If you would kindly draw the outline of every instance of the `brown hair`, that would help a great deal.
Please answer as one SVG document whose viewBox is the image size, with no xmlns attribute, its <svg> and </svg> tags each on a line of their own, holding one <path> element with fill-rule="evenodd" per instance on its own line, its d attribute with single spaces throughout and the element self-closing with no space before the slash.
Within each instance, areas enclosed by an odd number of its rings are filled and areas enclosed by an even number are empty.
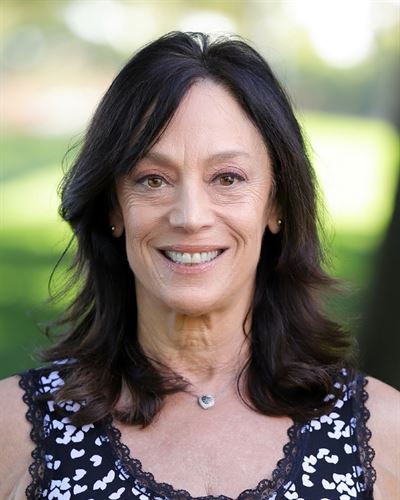
<svg viewBox="0 0 400 500">
<path fill-rule="evenodd" d="M 127 262 L 124 238 L 115 239 L 110 236 L 108 215 L 113 204 L 115 180 L 129 172 L 160 135 L 187 91 L 196 80 L 209 79 L 222 85 L 232 94 L 259 130 L 267 146 L 273 165 L 277 201 L 284 220 L 282 229 L 277 236 L 265 230 L 256 276 L 255 292 L 251 311 L 250 356 L 241 374 L 246 376 L 245 404 L 266 415 L 288 415 L 296 419 L 306 419 L 323 413 L 335 400 L 324 401 L 326 394 L 338 392 L 333 388 L 342 367 L 350 365 L 352 341 L 339 325 L 327 318 L 321 307 L 321 294 L 334 284 L 323 269 L 324 257 L 319 240 L 316 183 L 300 129 L 288 99 L 265 60 L 249 45 L 237 39 L 221 39 L 211 42 L 205 34 L 175 32 L 166 35 L 143 48 L 128 62 L 115 79 L 99 105 L 88 130 L 80 154 L 65 177 L 62 187 L 61 215 L 72 227 L 78 244 L 74 264 L 76 282 L 81 283 L 78 292 L 60 323 L 68 327 L 62 339 L 44 354 L 47 361 L 72 360 L 61 367 L 66 383 L 57 393 L 56 400 L 82 400 L 87 402 L 73 417 L 75 423 L 80 424 L 96 421 L 113 411 L 123 385 L 128 388 L 132 398 L 132 406 L 118 417 L 127 423 L 148 425 L 159 410 L 165 395 L 187 389 L 187 382 L 145 355 L 137 339 L 137 318 L 134 277 Z"/>
</svg>

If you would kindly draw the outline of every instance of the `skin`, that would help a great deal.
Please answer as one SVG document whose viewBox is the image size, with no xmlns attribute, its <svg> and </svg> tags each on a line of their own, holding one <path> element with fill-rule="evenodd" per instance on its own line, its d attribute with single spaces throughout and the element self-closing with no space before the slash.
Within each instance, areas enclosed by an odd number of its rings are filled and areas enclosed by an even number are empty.
<svg viewBox="0 0 400 500">
<path fill-rule="evenodd" d="M 268 153 L 259 133 L 230 94 L 220 86 L 205 81 L 195 85 L 189 92 L 159 141 L 128 177 L 120 180 L 117 186 L 118 207 L 110 216 L 110 223 L 116 226 L 114 237 L 120 237 L 125 231 L 128 260 L 136 278 L 140 342 L 147 353 L 177 371 L 189 380 L 195 393 L 220 393 L 215 408 L 205 412 L 198 407 L 193 395 L 180 393 L 167 398 L 158 418 L 145 429 L 119 424 L 123 441 L 156 479 L 190 491 L 193 496 L 225 494 L 234 498 L 246 488 L 253 488 L 275 468 L 287 439 L 286 432 L 292 421 L 285 417 L 266 417 L 250 410 L 239 400 L 234 387 L 233 377 L 247 356 L 247 342 L 242 326 L 251 301 L 262 236 L 267 227 L 274 233 L 278 232 L 279 207 L 274 203 L 272 171 Z M 377 453 L 373 463 L 377 473 L 375 500 L 397 498 L 399 491 L 400 436 L 398 426 L 400 414 L 400 399 L 397 391 L 374 379 L 368 379 L 371 443 Z M 28 469 L 32 447 L 21 392 L 14 377 L 0 383 L 0 396 L 3 408 L 0 425 L 0 498 L 22 499 L 29 480 Z M 186 268 L 172 264 L 159 250 L 167 247 L 190 251 L 225 249 L 210 266 Z M 123 394 L 119 406 L 125 402 Z"/>
<path fill-rule="evenodd" d="M 267 150 L 259 133 L 233 98 L 221 87 L 209 82 L 203 82 L 195 85 L 187 94 L 171 122 L 157 143 L 146 157 L 136 165 L 134 171 L 116 184 L 119 207 L 112 216 L 116 238 L 125 230 L 127 255 L 136 280 L 139 321 L 139 338 L 146 351 L 186 376 L 193 383 L 212 390 L 222 386 L 218 374 L 222 366 L 229 373 L 246 354 L 242 324 L 251 302 L 256 268 L 260 252 L 262 237 L 267 225 L 274 234 L 279 230 L 277 208 L 274 204 L 272 170 Z M 203 270 L 201 266 L 191 267 L 192 274 L 173 266 L 159 250 L 165 248 L 194 252 L 224 249 L 223 253 L 214 260 L 212 268 Z"/>
</svg>

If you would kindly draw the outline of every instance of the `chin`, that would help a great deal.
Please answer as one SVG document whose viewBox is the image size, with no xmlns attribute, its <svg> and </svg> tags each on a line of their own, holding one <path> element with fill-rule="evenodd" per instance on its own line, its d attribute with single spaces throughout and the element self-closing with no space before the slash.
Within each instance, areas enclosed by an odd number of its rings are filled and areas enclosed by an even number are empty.
<svg viewBox="0 0 400 500">
<path fill-rule="evenodd" d="M 194 295 L 180 298 L 176 296 L 172 301 L 170 297 L 169 300 L 165 300 L 164 302 L 166 306 L 174 311 L 179 314 L 189 316 L 199 316 L 211 313 L 219 308 L 218 306 L 220 301 L 214 297 L 204 297 L 204 293 L 200 296 Z"/>
</svg>

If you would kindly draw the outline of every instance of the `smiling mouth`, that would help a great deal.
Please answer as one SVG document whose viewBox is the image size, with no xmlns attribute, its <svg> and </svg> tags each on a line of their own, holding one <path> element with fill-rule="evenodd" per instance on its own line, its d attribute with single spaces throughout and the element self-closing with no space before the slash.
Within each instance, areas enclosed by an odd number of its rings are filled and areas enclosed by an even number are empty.
<svg viewBox="0 0 400 500">
<path fill-rule="evenodd" d="M 204 252 L 196 252 L 192 253 L 186 252 L 181 252 L 169 250 L 162 250 L 163 255 L 169 260 L 175 263 L 190 266 L 208 263 L 216 259 L 219 255 L 223 253 L 224 249 L 219 249 L 214 251 Z"/>
</svg>

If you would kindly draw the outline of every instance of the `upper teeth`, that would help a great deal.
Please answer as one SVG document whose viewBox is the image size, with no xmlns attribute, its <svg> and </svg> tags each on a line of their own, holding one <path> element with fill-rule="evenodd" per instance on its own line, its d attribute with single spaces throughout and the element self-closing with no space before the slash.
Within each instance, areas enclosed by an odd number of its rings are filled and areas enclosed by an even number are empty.
<svg viewBox="0 0 400 500">
<path fill-rule="evenodd" d="M 219 255 L 220 251 L 216 250 L 218 251 L 195 253 L 189 253 L 185 252 L 185 253 L 173 251 L 165 251 L 165 253 L 169 258 L 175 262 L 179 263 L 188 264 L 197 264 L 211 261 Z"/>
</svg>

